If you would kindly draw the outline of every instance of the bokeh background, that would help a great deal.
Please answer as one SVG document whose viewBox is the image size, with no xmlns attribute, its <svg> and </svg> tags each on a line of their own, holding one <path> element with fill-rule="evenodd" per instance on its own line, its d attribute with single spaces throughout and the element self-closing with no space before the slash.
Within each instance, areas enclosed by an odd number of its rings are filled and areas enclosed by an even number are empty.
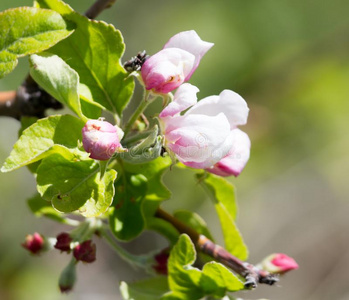
<svg viewBox="0 0 349 300">
<path fill-rule="evenodd" d="M 240 177 L 231 179 L 237 189 L 239 208 L 238 225 L 250 250 L 250 262 L 256 263 L 272 252 L 284 252 L 295 258 L 300 266 L 299 270 L 286 275 L 276 287 L 260 286 L 254 291 L 239 294 L 244 299 L 289 300 L 293 299 L 312 300 L 349 300 L 349 208 L 348 193 L 349 155 L 349 117 L 349 2 L 345 0 L 240 0 L 180 0 L 174 1 L 152 0 L 118 0 L 112 8 L 101 14 L 99 18 L 114 24 L 123 34 L 127 46 L 124 61 L 145 48 L 149 54 L 156 53 L 173 34 L 184 30 L 195 29 L 202 39 L 215 43 L 191 79 L 191 83 L 200 87 L 199 98 L 219 93 L 224 89 L 231 89 L 241 94 L 249 104 L 250 112 L 248 124 L 242 128 L 250 136 L 252 143 L 251 159 Z M 52 237 L 65 228 L 48 221 L 35 218 L 26 206 L 26 199 L 35 192 L 34 180 L 27 170 L 23 169 L 0 176 L 0 300 L 102 299 L 119 299 L 118 284 L 121 279 L 133 280 L 143 276 L 141 272 L 133 270 L 99 241 L 97 260 L 93 265 L 81 265 L 78 269 L 78 281 L 73 294 L 59 295 L 57 284 L 59 274 L 69 259 L 65 254 L 51 253 L 38 258 L 29 256 L 20 246 L 26 234 L 37 231 Z M 201 189 L 196 185 L 191 173 L 183 170 L 173 169 L 164 179 L 173 192 L 173 198 L 164 204 L 169 211 L 182 208 L 192 209 L 202 215 L 212 229 L 218 241 L 222 241 L 219 226 L 211 204 Z M 5 160 L 17 138 L 18 122 L 3 116 L 0 120 L 0 163 Z M 28 70 L 27 58 L 23 58 L 14 72 L 0 81 L 0 90 L 13 90 L 22 82 Z M 165 245 L 163 240 L 147 233 L 143 237 L 125 247 L 136 253 Z M 30 0 L 1 0 L 0 10 L 16 6 L 32 5 Z M 82 13 L 92 4 L 92 0 L 66 0 L 72 7 Z M 157 109 L 156 104 L 147 111 L 151 114 Z"/>
</svg>

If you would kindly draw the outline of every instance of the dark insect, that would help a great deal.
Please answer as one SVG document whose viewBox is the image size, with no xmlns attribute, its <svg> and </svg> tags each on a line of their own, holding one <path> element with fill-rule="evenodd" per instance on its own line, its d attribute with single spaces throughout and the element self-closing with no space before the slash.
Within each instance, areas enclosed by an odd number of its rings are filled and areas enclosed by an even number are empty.
<svg viewBox="0 0 349 300">
<path fill-rule="evenodd" d="M 137 56 L 133 57 L 129 60 L 124 63 L 124 68 L 130 73 L 132 72 L 141 70 L 141 68 L 144 63 L 149 56 L 148 54 L 147 56 L 145 49 L 137 54 Z"/>
</svg>

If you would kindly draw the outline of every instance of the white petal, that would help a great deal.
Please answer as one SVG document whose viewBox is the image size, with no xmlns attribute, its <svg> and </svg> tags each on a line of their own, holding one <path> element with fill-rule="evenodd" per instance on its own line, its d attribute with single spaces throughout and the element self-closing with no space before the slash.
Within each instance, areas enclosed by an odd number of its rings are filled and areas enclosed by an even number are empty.
<svg viewBox="0 0 349 300">
<path fill-rule="evenodd" d="M 198 66 L 201 59 L 205 54 L 214 44 L 209 42 L 203 41 L 201 39 L 193 29 L 189 31 L 181 32 L 172 37 L 165 45 L 164 48 L 178 48 L 182 49 L 191 53 L 195 56 L 195 62 L 192 70 L 187 76 L 185 80 L 187 81 Z"/>
<path fill-rule="evenodd" d="M 188 83 L 183 83 L 177 90 L 175 94 L 172 102 L 163 109 L 159 116 L 161 118 L 172 116 L 183 111 L 184 110 L 197 103 L 197 98 L 196 94 L 200 91 L 197 87 L 192 85 Z"/>
<path fill-rule="evenodd" d="M 203 99 L 190 109 L 188 110 L 186 114 L 203 114 L 207 115 L 214 116 L 222 112 L 225 114 L 231 126 L 231 129 L 235 128 L 238 125 L 242 125 L 246 124 L 249 111 L 246 101 L 238 94 L 230 90 L 223 90 L 219 96 L 210 96 Z"/>
<path fill-rule="evenodd" d="M 203 162 L 207 161 L 209 166 L 211 166 L 217 162 L 229 152 L 231 145 L 227 144 L 227 140 L 230 135 L 230 126 L 224 114 L 220 114 L 216 116 L 195 115 L 174 117 L 169 120 L 166 125 L 165 135 L 168 146 L 171 150 L 177 154 L 178 158 L 182 161 Z M 216 150 L 220 148 L 220 152 Z"/>
</svg>

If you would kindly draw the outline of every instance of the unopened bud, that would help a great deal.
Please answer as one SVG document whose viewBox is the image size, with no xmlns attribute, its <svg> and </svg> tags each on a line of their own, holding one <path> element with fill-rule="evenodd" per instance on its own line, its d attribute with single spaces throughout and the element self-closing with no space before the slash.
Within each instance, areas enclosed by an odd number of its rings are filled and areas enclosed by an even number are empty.
<svg viewBox="0 0 349 300">
<path fill-rule="evenodd" d="M 166 248 L 161 251 L 161 252 L 154 256 L 154 260 L 157 262 L 152 267 L 158 274 L 167 275 L 168 273 L 168 267 L 167 267 L 169 255 L 169 250 L 170 249 Z"/>
<path fill-rule="evenodd" d="M 94 159 L 101 160 L 107 160 L 112 157 L 115 152 L 122 152 L 126 150 L 121 146 L 120 141 L 122 137 L 122 130 L 113 125 L 106 121 L 100 120 L 89 120 L 85 125 L 82 130 L 82 134 L 83 138 L 82 140 L 83 146 L 86 152 L 90 153 L 90 157 Z"/>
<path fill-rule="evenodd" d="M 45 246 L 45 241 L 43 237 L 39 233 L 35 233 L 32 235 L 27 235 L 24 243 L 22 243 L 22 246 L 33 254 L 38 254 L 44 250 Z"/>
<path fill-rule="evenodd" d="M 63 293 L 67 293 L 71 291 L 76 281 L 76 261 L 73 259 L 62 272 L 59 279 L 59 287 L 61 292 Z"/>
<path fill-rule="evenodd" d="M 96 258 L 96 245 L 90 240 L 88 240 L 78 245 L 74 248 L 73 254 L 76 260 L 81 261 L 88 263 L 92 263 Z"/>
<path fill-rule="evenodd" d="M 70 249 L 70 245 L 72 241 L 72 239 L 68 233 L 62 232 L 57 236 L 57 240 L 55 246 L 54 244 L 54 248 L 55 248 L 64 252 L 70 252 L 71 248 Z"/>
<path fill-rule="evenodd" d="M 293 270 L 298 269 L 298 265 L 294 259 L 290 257 L 285 254 L 280 253 L 276 253 L 270 255 L 262 261 L 260 265 L 259 265 L 262 269 L 267 271 L 271 273 L 275 273 L 280 274 Z"/>
</svg>

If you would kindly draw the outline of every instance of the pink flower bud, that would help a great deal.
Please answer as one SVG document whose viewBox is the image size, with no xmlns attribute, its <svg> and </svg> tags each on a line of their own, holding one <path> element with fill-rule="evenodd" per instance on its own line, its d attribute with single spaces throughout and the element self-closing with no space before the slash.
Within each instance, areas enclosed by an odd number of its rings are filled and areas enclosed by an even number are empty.
<svg viewBox="0 0 349 300">
<path fill-rule="evenodd" d="M 293 270 L 298 269 L 298 265 L 294 259 L 290 257 L 285 254 L 279 253 L 274 253 L 276 254 L 272 254 L 263 260 L 260 265 L 261 268 L 271 273 L 284 273 Z"/>
<path fill-rule="evenodd" d="M 120 143 L 120 136 L 121 129 L 114 126 L 108 122 L 100 120 L 89 120 L 85 125 L 82 130 L 83 141 L 83 146 L 86 152 L 90 153 L 90 157 L 94 159 L 101 160 L 108 160 L 116 152 L 124 150 Z"/>
<path fill-rule="evenodd" d="M 24 243 L 22 243 L 22 246 L 33 254 L 38 254 L 44 250 L 45 246 L 45 242 L 43 237 L 38 233 L 34 233 L 33 235 L 27 235 Z"/>
<path fill-rule="evenodd" d="M 88 263 L 91 263 L 96 260 L 96 245 L 90 240 L 88 240 L 78 245 L 74 248 L 73 254 L 76 260 L 81 261 Z"/>
<path fill-rule="evenodd" d="M 141 69 L 141 75 L 144 83 L 147 90 L 152 90 L 156 93 L 168 93 L 180 86 L 184 82 L 189 80 L 191 76 L 198 66 L 202 57 L 214 45 L 212 44 L 201 40 L 195 31 L 192 30 L 179 33 L 174 36 L 165 44 L 164 49 L 160 51 L 146 60 Z"/>
<path fill-rule="evenodd" d="M 55 246 L 54 244 L 54 248 L 55 248 L 64 252 L 70 252 L 71 248 L 70 249 L 70 245 L 72 241 L 72 239 L 68 233 L 62 232 L 64 233 L 60 233 L 57 237 L 57 240 Z"/>
<path fill-rule="evenodd" d="M 166 248 L 161 251 L 161 252 L 154 256 L 154 258 L 156 262 L 152 267 L 156 272 L 157 273 L 163 275 L 167 275 L 168 273 L 168 269 L 167 265 L 169 256 L 169 248 Z"/>
</svg>

